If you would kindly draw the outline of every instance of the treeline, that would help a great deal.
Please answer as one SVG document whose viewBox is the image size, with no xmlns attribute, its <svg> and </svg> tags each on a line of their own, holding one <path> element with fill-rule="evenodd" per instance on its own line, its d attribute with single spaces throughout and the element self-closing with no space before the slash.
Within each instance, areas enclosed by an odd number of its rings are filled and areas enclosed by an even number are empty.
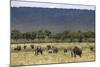
<svg viewBox="0 0 100 67">
<path fill-rule="evenodd" d="M 12 30 L 11 33 L 11 43 L 19 43 L 32 42 L 36 43 L 47 42 L 94 42 L 95 40 L 95 32 L 87 31 L 89 32 L 76 31 L 78 32 L 65 31 L 61 33 L 52 33 L 51 31 L 47 30 L 42 30 L 30 32 L 21 32 L 18 30 Z"/>
</svg>

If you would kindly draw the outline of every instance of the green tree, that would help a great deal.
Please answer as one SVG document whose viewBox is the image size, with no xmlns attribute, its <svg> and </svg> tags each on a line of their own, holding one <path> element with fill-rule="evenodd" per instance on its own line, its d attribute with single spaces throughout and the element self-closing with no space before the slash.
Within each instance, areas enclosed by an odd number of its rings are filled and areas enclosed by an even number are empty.
<svg viewBox="0 0 100 67">
<path fill-rule="evenodd" d="M 83 41 L 83 37 L 84 37 L 82 32 L 80 31 L 78 31 L 78 42 L 82 42 Z"/>
<path fill-rule="evenodd" d="M 36 32 L 32 32 L 31 35 L 31 39 L 33 39 L 33 41 L 36 37 Z"/>
<path fill-rule="evenodd" d="M 62 34 L 61 39 L 64 40 L 68 38 L 69 36 L 67 35 L 71 32 L 69 31 L 64 31 Z"/>
<path fill-rule="evenodd" d="M 23 39 L 29 40 L 30 38 L 31 40 L 31 36 L 32 36 L 30 32 L 26 32 L 24 33 L 23 34 Z"/>
<path fill-rule="evenodd" d="M 36 38 L 40 39 L 44 39 L 45 38 L 45 34 L 44 34 L 43 30 L 40 30 L 36 32 Z"/>
<path fill-rule="evenodd" d="M 87 31 L 89 32 L 84 32 L 85 39 L 86 38 L 95 38 L 95 32 L 93 32 Z"/>
<path fill-rule="evenodd" d="M 22 37 L 22 35 L 20 31 L 16 30 L 12 30 L 11 33 L 11 39 L 17 40 L 16 41 Z"/>
<path fill-rule="evenodd" d="M 70 42 L 73 42 L 76 35 L 75 32 L 69 32 L 68 35 L 69 40 L 70 38 Z"/>
<path fill-rule="evenodd" d="M 51 34 L 52 33 L 48 30 L 45 30 L 44 33 L 45 37 L 49 37 Z"/>
</svg>

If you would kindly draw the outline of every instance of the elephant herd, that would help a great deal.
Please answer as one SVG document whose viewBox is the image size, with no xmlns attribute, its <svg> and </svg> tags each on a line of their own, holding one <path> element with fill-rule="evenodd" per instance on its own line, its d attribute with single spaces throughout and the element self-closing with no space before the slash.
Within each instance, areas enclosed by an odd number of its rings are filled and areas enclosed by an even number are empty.
<svg viewBox="0 0 100 67">
<path fill-rule="evenodd" d="M 40 46 L 30 45 L 30 47 L 33 51 L 35 55 L 37 55 L 41 54 L 42 55 L 44 51 L 46 51 L 51 54 L 52 53 L 58 54 L 57 53 L 61 50 L 55 46 L 49 45 L 48 45 L 44 48 Z M 70 51 L 72 57 L 76 57 L 77 56 L 81 57 L 83 52 L 82 48 L 79 46 L 74 46 L 70 48 L 63 48 L 63 52 L 66 53 L 69 51 Z M 21 46 L 16 46 L 14 49 L 14 51 L 21 51 L 23 48 L 24 50 L 28 48 L 27 47 L 25 44 L 22 48 Z M 89 46 L 90 51 L 95 51 L 95 47 L 91 46 Z"/>
</svg>

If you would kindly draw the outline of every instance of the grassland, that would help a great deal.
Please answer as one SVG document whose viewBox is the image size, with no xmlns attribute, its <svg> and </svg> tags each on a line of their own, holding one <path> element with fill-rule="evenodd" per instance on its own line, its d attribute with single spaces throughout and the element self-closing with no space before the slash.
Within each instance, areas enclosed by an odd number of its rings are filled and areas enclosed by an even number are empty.
<svg viewBox="0 0 100 67">
<path fill-rule="evenodd" d="M 28 44 L 11 44 L 11 66 L 20 65 L 28 65 L 41 64 L 45 64 L 60 63 L 65 63 L 76 62 L 91 61 L 95 61 L 95 53 L 90 51 L 89 47 L 88 49 L 89 45 L 94 45 L 94 43 L 30 43 Z M 72 58 L 71 55 L 70 51 L 69 51 L 66 53 L 63 52 L 63 50 L 58 50 L 60 51 L 56 54 L 53 54 L 55 53 L 50 54 L 46 51 L 43 52 L 43 55 L 41 55 L 41 54 L 37 56 L 33 54 L 35 53 L 30 49 L 29 45 L 31 45 L 32 44 L 37 45 L 41 45 L 42 47 L 46 47 L 48 45 L 54 45 L 59 48 L 70 47 L 72 47 L 74 45 L 80 45 L 83 49 L 84 47 L 83 52 L 81 59 L 78 55 L 76 58 Z M 13 47 L 17 46 L 15 45 L 21 45 L 21 46 L 25 45 L 29 46 L 27 48 L 27 50 L 23 50 L 18 52 L 14 51 L 13 52 Z"/>
</svg>

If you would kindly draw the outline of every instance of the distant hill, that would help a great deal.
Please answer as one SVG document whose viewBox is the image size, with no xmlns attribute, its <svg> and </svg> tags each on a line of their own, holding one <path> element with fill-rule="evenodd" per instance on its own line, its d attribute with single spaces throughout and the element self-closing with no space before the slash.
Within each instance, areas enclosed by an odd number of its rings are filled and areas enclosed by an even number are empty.
<svg viewBox="0 0 100 67">
<path fill-rule="evenodd" d="M 79 30 L 84 31 L 94 31 L 95 25 L 95 11 L 93 10 L 88 10 L 72 9 L 65 9 L 49 8 L 36 8 L 32 7 L 34 8 L 30 7 L 11 7 L 11 29 L 17 29 L 24 32 L 29 31 L 34 31 L 42 29 L 46 29 L 51 31 L 54 32 L 61 32 L 66 30 L 77 31 Z"/>
</svg>

